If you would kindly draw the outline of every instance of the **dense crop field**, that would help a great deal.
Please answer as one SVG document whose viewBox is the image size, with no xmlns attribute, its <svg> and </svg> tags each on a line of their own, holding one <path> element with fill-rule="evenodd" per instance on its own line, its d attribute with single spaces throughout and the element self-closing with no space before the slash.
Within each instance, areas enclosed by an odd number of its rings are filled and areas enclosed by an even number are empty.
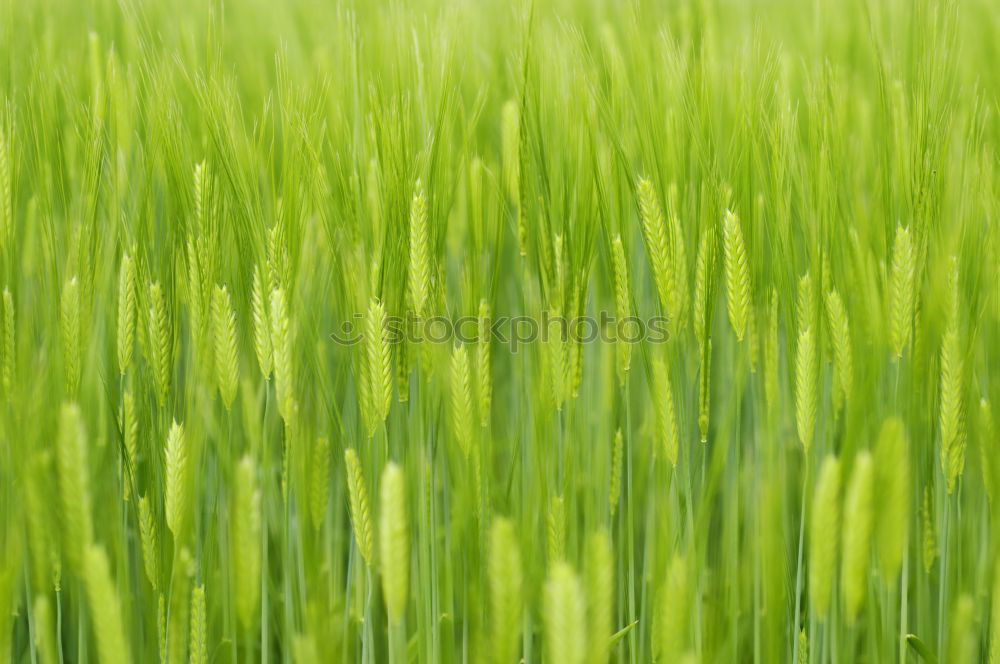
<svg viewBox="0 0 1000 664">
<path fill-rule="evenodd" d="M 0 663 L 548 663 L 1000 662 L 1000 238 L 1000 7 L 993 0 L 637 1 L 2 0 L 0 25 Z"/>
</svg>

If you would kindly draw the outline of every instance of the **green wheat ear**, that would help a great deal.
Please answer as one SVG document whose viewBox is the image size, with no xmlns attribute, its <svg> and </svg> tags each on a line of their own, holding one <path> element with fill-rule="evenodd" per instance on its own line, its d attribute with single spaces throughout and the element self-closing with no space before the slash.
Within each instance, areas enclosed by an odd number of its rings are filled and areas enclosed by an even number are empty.
<svg viewBox="0 0 1000 664">
<path fill-rule="evenodd" d="M 806 327 L 800 331 L 797 345 L 795 369 L 795 386 L 796 424 L 800 442 L 808 453 L 812 443 L 817 405 L 817 353 L 815 336 L 812 327 Z"/>
<path fill-rule="evenodd" d="M 293 342 L 292 336 L 293 332 L 288 311 L 285 291 L 279 288 L 272 291 L 270 302 L 271 330 L 271 344 L 273 356 L 273 364 L 275 391 L 279 413 L 287 426 L 291 426 L 294 413 L 294 376 L 292 352 Z"/>
<path fill-rule="evenodd" d="M 214 361 L 216 383 L 224 405 L 229 410 L 235 397 L 239 374 L 236 333 L 236 318 L 228 290 L 225 286 L 218 286 L 214 289 L 211 309 L 215 356 Z"/>
<path fill-rule="evenodd" d="M 703 349 L 708 340 L 709 332 L 708 327 L 712 305 L 710 294 L 710 282 L 714 265 L 714 237 L 710 228 L 705 227 L 700 234 L 696 258 L 694 296 L 694 311 L 693 324 L 694 332 L 699 348 Z"/>
<path fill-rule="evenodd" d="M 117 355 L 120 374 L 124 376 L 131 362 L 133 352 L 136 322 L 136 301 L 135 268 L 132 260 L 126 252 L 122 258 L 119 273 L 118 299 L 117 336 Z"/>
<path fill-rule="evenodd" d="M 37 650 L 38 658 L 41 664 L 55 664 L 59 661 L 56 645 L 51 605 L 48 597 L 43 594 L 37 594 L 32 607 L 35 634 L 34 643 Z"/>
<path fill-rule="evenodd" d="M 251 317 L 254 348 L 260 370 L 265 380 L 270 377 L 272 365 L 271 327 L 268 309 L 268 301 L 265 294 L 271 291 L 264 283 L 260 266 L 255 264 L 253 272 L 251 290 Z"/>
<path fill-rule="evenodd" d="M 410 209 L 409 232 L 409 263 L 408 286 L 411 305 L 417 316 L 421 318 L 425 317 L 428 295 L 430 288 L 430 252 L 428 234 L 428 215 L 426 199 L 422 183 L 418 178 L 415 185 Z"/>
<path fill-rule="evenodd" d="M 522 578 L 522 566 L 519 546 L 513 524 L 508 519 L 497 519 L 490 530 L 490 545 L 487 572 L 490 599 L 491 643 L 493 651 L 493 661 L 497 664 L 505 664 L 516 661 L 519 650 L 523 611 Z"/>
<path fill-rule="evenodd" d="M 85 551 L 92 541 L 93 533 L 87 439 L 80 407 L 73 402 L 61 406 L 57 442 L 57 463 L 62 516 L 61 523 L 65 550 L 71 567 L 78 571 L 83 569 Z"/>
<path fill-rule="evenodd" d="M 653 650 L 656 661 L 667 662 L 679 661 L 686 649 L 689 636 L 690 609 L 691 605 L 689 579 L 690 570 L 685 556 L 675 554 L 671 559 L 666 572 L 666 576 L 656 596 L 656 604 L 653 617 L 655 628 L 653 635 Z"/>
<path fill-rule="evenodd" d="M 172 342 L 169 316 L 161 285 L 155 281 L 149 288 L 149 299 L 150 303 L 148 315 L 149 343 L 150 362 L 153 375 L 157 399 L 160 406 L 164 406 L 170 389 L 172 366 Z"/>
<path fill-rule="evenodd" d="M 964 469 L 966 440 L 964 422 L 963 385 L 964 379 L 963 359 L 958 324 L 958 269 L 957 262 L 953 257 L 950 275 L 950 295 L 948 320 L 941 346 L 940 415 L 941 445 L 941 465 L 946 479 L 948 493 L 952 492 L 958 477 Z"/>
<path fill-rule="evenodd" d="M 370 302 L 367 314 L 364 335 L 364 364 L 361 385 L 362 394 L 360 399 L 368 437 L 372 436 L 388 415 L 392 399 L 392 383 L 391 360 L 387 334 L 385 309 L 381 302 L 374 298 Z"/>
<path fill-rule="evenodd" d="M 875 451 L 875 460 L 876 532 L 880 567 L 883 575 L 887 580 L 893 580 L 899 572 L 907 541 L 910 510 L 910 455 L 906 433 L 902 420 L 897 417 L 889 417 L 882 423 Z"/>
<path fill-rule="evenodd" d="M 81 355 L 80 342 L 80 290 L 77 278 L 73 277 L 66 282 L 63 288 L 60 303 L 60 335 L 62 347 L 66 393 L 71 396 L 75 395 L 79 384 Z"/>
<path fill-rule="evenodd" d="M 491 345 L 490 318 L 489 305 L 483 297 L 480 301 L 478 316 L 478 338 L 476 358 L 477 390 L 480 424 L 481 428 L 486 428 L 490 425 L 492 401 L 492 377 L 490 351 Z"/>
<path fill-rule="evenodd" d="M 620 427 L 616 432 L 614 439 L 612 451 L 611 469 L 609 487 L 609 502 L 610 514 L 613 520 L 620 500 L 623 456 L 623 437 Z"/>
<path fill-rule="evenodd" d="M 990 641 L 989 656 L 989 664 L 996 664 L 1000 663 L 1000 556 L 997 556 L 993 572 L 992 598 L 991 600 L 989 634 Z"/>
<path fill-rule="evenodd" d="M 175 539 L 175 544 L 179 543 L 187 515 L 189 495 L 189 475 L 190 453 L 187 439 L 182 425 L 174 421 L 171 426 L 168 435 L 165 448 L 166 487 L 165 492 L 165 505 L 167 525 Z"/>
<path fill-rule="evenodd" d="M 862 451 L 855 459 L 850 479 L 846 491 L 843 515 L 844 522 L 850 526 L 843 529 L 842 582 L 845 616 L 849 624 L 853 624 L 867 594 L 867 584 L 874 520 L 874 478 L 872 456 L 866 451 Z"/>
<path fill-rule="evenodd" d="M 546 529 L 547 559 L 551 565 L 565 558 L 565 532 L 566 528 L 565 503 L 561 496 L 554 495 L 550 498 L 547 514 Z"/>
<path fill-rule="evenodd" d="M 366 565 L 372 565 L 372 529 L 368 494 L 361 467 L 360 461 L 356 452 L 353 448 L 348 448 L 345 452 L 345 464 L 351 520 L 358 549 Z"/>
<path fill-rule="evenodd" d="M 677 305 L 674 301 L 676 290 L 673 268 L 671 264 L 671 246 L 668 237 L 668 231 L 654 186 L 648 178 L 640 178 L 638 184 L 639 203 L 643 234 L 646 243 L 659 300 L 663 309 L 671 319 L 671 330 L 673 328 Z"/>
<path fill-rule="evenodd" d="M 96 545 L 89 545 L 85 548 L 83 576 L 97 642 L 98 653 L 102 662 L 127 662 L 132 661 L 126 636 L 118 592 L 111 578 L 107 557 L 103 548 Z"/>
<path fill-rule="evenodd" d="M 193 587 L 191 595 L 190 624 L 189 651 L 190 655 L 190 664 L 208 664 L 208 642 L 206 611 L 205 588 L 203 584 Z"/>
<path fill-rule="evenodd" d="M 809 596 L 817 615 L 822 621 L 826 620 L 836 571 L 838 544 L 840 532 L 840 499 L 841 477 L 840 463 L 835 456 L 829 455 L 824 461 L 820 469 L 811 516 L 809 540 Z"/>
<path fill-rule="evenodd" d="M 772 288 L 767 313 L 767 325 L 765 333 L 763 348 L 763 362 L 765 397 L 769 414 L 772 418 L 777 411 L 779 391 L 779 340 L 778 317 L 778 295 L 776 290 Z"/>
<path fill-rule="evenodd" d="M 410 560 L 409 527 L 406 506 L 406 494 L 405 479 L 402 469 L 394 463 L 389 463 L 383 472 L 381 480 L 379 543 L 383 594 L 390 624 L 398 624 L 405 614 L 409 585 L 409 572 Z"/>
<path fill-rule="evenodd" d="M 610 537 L 606 530 L 598 530 L 589 535 L 585 544 L 584 563 L 584 573 L 587 607 L 586 623 L 587 635 L 587 664 L 607 664 L 609 657 L 609 644 L 613 629 L 614 601 L 614 562 Z"/>
<path fill-rule="evenodd" d="M 256 476 L 256 467 L 250 456 L 244 456 L 237 465 L 235 476 L 232 511 L 232 548 L 236 611 L 240 621 L 246 630 L 252 629 L 258 607 L 261 567 L 260 559 L 261 545 L 261 499 Z"/>
<path fill-rule="evenodd" d="M 723 231 L 724 247 L 724 261 L 727 292 L 727 308 L 731 326 L 738 341 L 743 341 L 750 304 L 750 283 L 749 268 L 742 230 L 739 220 L 735 213 L 727 209 L 724 215 Z"/>
<path fill-rule="evenodd" d="M 666 455 L 672 466 L 676 467 L 678 461 L 679 443 L 679 436 L 671 382 L 668 367 L 661 358 L 654 358 L 653 363 L 654 395 L 656 406 L 656 430 Z"/>
<path fill-rule="evenodd" d="M 620 235 L 616 235 L 612 243 L 612 263 L 614 274 L 616 315 L 619 322 L 619 330 L 622 330 L 620 321 L 624 321 L 631 316 L 630 299 L 630 291 L 628 269 L 623 244 Z M 620 384 L 623 388 L 627 380 L 631 362 L 631 344 L 623 339 L 618 339 L 616 345 L 617 372 Z"/>
<path fill-rule="evenodd" d="M 555 563 L 552 567 L 543 589 L 543 611 L 544 637 L 546 661 L 567 664 L 583 664 L 585 652 L 585 598 L 578 578 L 568 563 L 560 561 Z"/>
<path fill-rule="evenodd" d="M 15 355 L 16 351 L 15 338 L 15 309 L 12 295 L 9 289 L 5 287 L 3 291 L 3 297 L 2 338 L 0 338 L 0 353 L 2 353 L 2 363 L 0 363 L 0 379 L 2 379 L 3 389 L 9 401 L 13 393 L 15 374 L 16 360 Z"/>
<path fill-rule="evenodd" d="M 159 588 L 159 549 L 157 529 L 157 525 L 149 499 L 144 495 L 138 502 L 138 511 L 140 538 L 143 564 L 147 578 L 154 590 Z"/>
<path fill-rule="evenodd" d="M 330 477 L 330 444 L 328 438 L 320 437 L 314 440 L 310 473 L 310 514 L 314 529 L 320 530 L 326 513 L 329 499 Z"/>
<path fill-rule="evenodd" d="M 851 344 L 849 319 L 843 301 L 836 290 L 831 290 L 826 296 L 826 309 L 828 322 L 834 346 L 834 360 L 836 372 L 844 399 L 849 400 L 852 394 L 854 379 L 853 356 Z"/>
<path fill-rule="evenodd" d="M 125 462 L 123 466 L 123 499 L 127 501 L 130 495 L 130 488 L 135 480 L 138 461 L 138 421 L 134 397 L 130 391 L 124 394 L 121 416 L 121 424 L 123 444 L 125 455 Z"/>
<path fill-rule="evenodd" d="M 933 503 L 930 485 L 924 488 L 921 518 L 923 539 L 922 544 L 922 559 L 925 572 L 929 573 L 938 555 L 937 536 L 935 528 L 935 519 L 933 513 Z"/>
<path fill-rule="evenodd" d="M 979 661 L 979 636 L 976 627 L 976 604 L 970 595 L 963 593 L 955 601 L 950 616 L 951 620 L 950 627 L 948 657 L 945 661 L 957 664 L 973 664 Z"/>
<path fill-rule="evenodd" d="M 915 253 L 910 228 L 899 225 L 896 230 L 892 253 L 892 259 L 889 276 L 890 322 L 890 346 L 896 357 L 901 358 L 904 350 L 910 341 L 915 305 L 914 281 L 915 277 Z"/>
<path fill-rule="evenodd" d="M 468 353 L 467 348 L 463 345 L 456 345 L 453 350 L 451 362 L 451 377 L 450 394 L 452 429 L 455 440 L 465 457 L 468 458 L 473 448 L 473 408 L 471 390 L 471 382 Z"/>
<path fill-rule="evenodd" d="M 996 484 L 998 479 L 997 474 L 1000 464 L 997 459 L 998 446 L 999 441 L 990 403 L 985 397 L 980 399 L 979 410 L 979 442 L 981 469 L 984 487 L 991 504 L 994 498 Z"/>
</svg>

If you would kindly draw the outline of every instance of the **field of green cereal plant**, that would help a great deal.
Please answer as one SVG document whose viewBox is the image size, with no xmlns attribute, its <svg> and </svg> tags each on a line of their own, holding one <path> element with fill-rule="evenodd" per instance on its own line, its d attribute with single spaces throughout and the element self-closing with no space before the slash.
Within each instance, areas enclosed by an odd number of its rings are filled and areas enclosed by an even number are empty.
<svg viewBox="0 0 1000 664">
<path fill-rule="evenodd" d="M 671 0 L 388 0 L 0 0 L 0 664 L 135 663 L 567 664 L 824 663 L 1000 663 L 1000 310 L 1000 7 L 992 0 Z"/>
</svg>

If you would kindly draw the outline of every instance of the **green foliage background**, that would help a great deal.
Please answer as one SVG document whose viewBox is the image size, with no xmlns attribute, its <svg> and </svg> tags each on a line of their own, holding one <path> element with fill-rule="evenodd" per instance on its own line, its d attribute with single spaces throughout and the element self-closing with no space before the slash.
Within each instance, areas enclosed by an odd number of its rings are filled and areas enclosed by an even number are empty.
<svg viewBox="0 0 1000 664">
<path fill-rule="evenodd" d="M 765 662 L 1000 661 L 1000 577 L 994 512 L 1000 391 L 999 6 L 990 0 L 575 2 L 423 2 L 4 0 L 0 23 L 0 662 L 408 662 Z M 535 343 L 512 355 L 502 344 L 383 344 L 377 308 L 389 315 L 616 315 L 669 316 L 672 339 L 664 344 Z M 341 347 L 327 336 L 362 312 L 366 343 Z"/>
</svg>

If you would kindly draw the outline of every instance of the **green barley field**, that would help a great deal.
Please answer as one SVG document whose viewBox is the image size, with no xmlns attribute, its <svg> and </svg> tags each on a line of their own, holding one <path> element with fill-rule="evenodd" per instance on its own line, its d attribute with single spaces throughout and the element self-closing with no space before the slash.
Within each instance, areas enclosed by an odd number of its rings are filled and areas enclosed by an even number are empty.
<svg viewBox="0 0 1000 664">
<path fill-rule="evenodd" d="M 135 663 L 577 664 L 824 663 L 1000 664 L 1000 6 L 992 0 L 444 0 L 0 0 L 0 664 Z"/>
</svg>

